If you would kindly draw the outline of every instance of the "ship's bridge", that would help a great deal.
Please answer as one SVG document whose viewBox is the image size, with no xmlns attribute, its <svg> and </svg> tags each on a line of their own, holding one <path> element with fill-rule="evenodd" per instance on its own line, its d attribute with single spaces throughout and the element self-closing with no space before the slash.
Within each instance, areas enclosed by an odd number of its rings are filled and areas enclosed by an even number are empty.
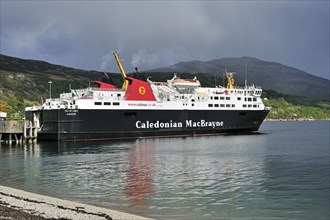
<svg viewBox="0 0 330 220">
<path fill-rule="evenodd" d="M 229 93 L 237 95 L 249 96 L 260 97 L 262 93 L 262 91 L 261 87 L 257 87 L 253 85 L 252 86 L 248 86 L 244 87 L 235 86 L 235 87 L 231 89 L 227 89 L 229 92 Z M 227 88 L 221 87 L 224 89 L 226 89 Z"/>
</svg>

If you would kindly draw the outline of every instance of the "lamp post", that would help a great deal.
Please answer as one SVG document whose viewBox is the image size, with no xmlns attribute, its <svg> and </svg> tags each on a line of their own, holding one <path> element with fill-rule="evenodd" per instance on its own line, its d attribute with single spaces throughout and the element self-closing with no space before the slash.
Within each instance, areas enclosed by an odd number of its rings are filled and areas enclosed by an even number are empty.
<svg viewBox="0 0 330 220">
<path fill-rule="evenodd" d="M 51 100 L 51 87 L 52 81 L 47 82 L 49 83 L 49 97 Z"/>
</svg>

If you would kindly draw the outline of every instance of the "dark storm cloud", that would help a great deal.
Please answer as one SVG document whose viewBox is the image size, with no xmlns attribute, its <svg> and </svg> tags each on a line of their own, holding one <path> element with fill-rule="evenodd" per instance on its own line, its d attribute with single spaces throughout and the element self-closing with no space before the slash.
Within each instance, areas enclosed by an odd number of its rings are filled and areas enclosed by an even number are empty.
<svg viewBox="0 0 330 220">
<path fill-rule="evenodd" d="M 1 1 L 1 53 L 25 58 L 45 60 L 59 64 L 87 69 L 118 71 L 115 65 L 112 55 L 112 50 L 117 50 L 121 57 L 125 59 L 124 65 L 127 71 L 132 71 L 135 66 L 145 69 L 166 66 L 180 61 L 195 60 L 208 60 L 225 57 L 253 56 L 262 59 L 274 61 L 299 68 L 314 74 L 329 78 L 329 1 L 278 2 L 274 1 L 233 1 L 221 1 L 193 2 L 183 1 L 175 2 L 125 1 L 121 2 L 103 1 Z"/>
<path fill-rule="evenodd" d="M 44 54 L 50 54 L 56 56 L 61 56 L 72 53 L 75 49 L 73 45 L 75 45 L 74 36 L 71 36 L 68 29 L 63 22 L 56 21 L 48 28 L 43 32 L 36 37 L 36 50 Z"/>
</svg>

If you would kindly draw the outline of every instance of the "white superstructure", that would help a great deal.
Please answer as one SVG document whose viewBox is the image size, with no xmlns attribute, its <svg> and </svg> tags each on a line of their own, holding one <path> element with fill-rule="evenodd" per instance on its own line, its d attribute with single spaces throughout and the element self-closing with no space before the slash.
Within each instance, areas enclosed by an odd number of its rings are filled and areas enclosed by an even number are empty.
<svg viewBox="0 0 330 220">
<path fill-rule="evenodd" d="M 156 99 L 155 101 L 133 100 L 127 100 L 125 96 L 125 91 L 121 89 L 117 89 L 95 88 L 91 87 L 84 89 L 73 89 L 68 93 L 64 93 L 60 95 L 60 98 L 54 99 L 46 99 L 45 103 L 39 107 L 28 107 L 27 110 L 32 110 L 37 108 L 41 108 L 45 110 L 50 109 L 148 109 L 152 108 L 167 109 L 176 109 L 213 110 L 217 109 L 226 110 L 263 110 L 265 107 L 261 99 L 262 89 L 254 86 L 244 87 L 234 87 L 230 89 L 220 86 L 215 88 L 207 87 L 176 88 L 172 83 L 173 79 L 166 82 L 153 82 L 148 79 L 148 82 Z"/>
</svg>

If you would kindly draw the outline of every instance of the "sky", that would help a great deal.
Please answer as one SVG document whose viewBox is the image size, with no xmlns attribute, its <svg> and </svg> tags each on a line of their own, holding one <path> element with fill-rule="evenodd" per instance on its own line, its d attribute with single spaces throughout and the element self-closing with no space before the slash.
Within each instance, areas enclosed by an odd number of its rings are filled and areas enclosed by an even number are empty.
<svg viewBox="0 0 330 220">
<path fill-rule="evenodd" d="M 247 56 L 280 63 L 297 68 L 317 76 L 329 79 L 329 28 L 329 0 L 294 0 L 288 1 L 264 0 L 254 1 L 250 0 L 220 1 L 111 1 L 84 1 L 74 0 L 70 1 L 52 0 L 39 1 L 19 0 L 0 0 L 1 11 L 0 24 L 0 54 L 29 59 L 43 60 L 51 63 L 88 70 L 94 70 L 112 72 L 119 72 L 113 57 L 112 52 L 116 50 L 122 59 L 126 72 L 133 72 L 136 65 L 141 71 L 150 69 L 164 67 L 183 61 L 199 60 L 204 61 L 223 58 Z"/>
</svg>

